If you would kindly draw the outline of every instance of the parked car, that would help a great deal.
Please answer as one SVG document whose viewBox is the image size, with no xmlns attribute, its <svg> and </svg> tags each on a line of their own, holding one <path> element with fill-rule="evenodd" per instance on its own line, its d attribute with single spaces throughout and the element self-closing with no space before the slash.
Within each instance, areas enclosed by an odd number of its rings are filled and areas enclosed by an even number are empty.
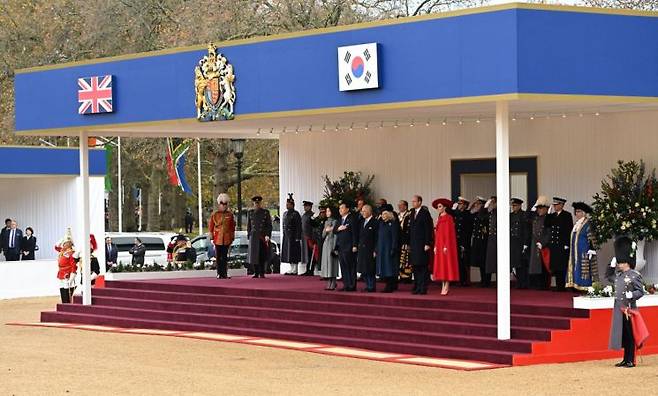
<svg viewBox="0 0 658 396">
<path fill-rule="evenodd" d="M 237 231 L 235 237 L 228 254 L 229 267 L 232 267 L 231 263 L 239 263 L 240 266 L 247 263 L 248 245 L 248 240 L 246 231 Z M 197 263 L 204 263 L 212 259 L 215 255 L 215 250 L 213 244 L 208 242 L 207 233 L 196 237 L 191 241 L 192 247 L 196 249 L 197 259 Z M 280 240 L 280 236 L 273 233 L 271 246 L 272 252 L 270 262 L 270 267 L 274 269 L 278 272 L 280 265 L 280 254 L 279 243 L 276 239 Z"/>
<path fill-rule="evenodd" d="M 164 267 L 167 263 L 167 253 L 166 248 L 171 239 L 177 235 L 173 233 L 121 233 L 115 232 L 113 233 L 106 233 L 105 235 L 111 237 L 118 249 L 118 263 L 129 264 L 132 262 L 132 257 L 129 253 L 130 248 L 134 246 L 135 237 L 139 237 L 146 248 L 145 259 L 145 265 L 151 265 L 155 263 Z M 103 248 L 103 242 L 99 242 L 99 248 Z"/>
</svg>

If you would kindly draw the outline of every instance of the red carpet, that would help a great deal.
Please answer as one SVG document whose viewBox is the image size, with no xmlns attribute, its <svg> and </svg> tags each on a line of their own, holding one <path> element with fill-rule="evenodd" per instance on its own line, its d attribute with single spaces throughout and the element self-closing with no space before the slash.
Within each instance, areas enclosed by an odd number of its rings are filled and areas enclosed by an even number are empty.
<svg viewBox="0 0 658 396">
<path fill-rule="evenodd" d="M 440 296 L 438 287 L 431 288 L 427 296 L 410 295 L 410 285 L 402 285 L 400 291 L 391 294 L 377 293 L 348 293 L 324 290 L 325 283 L 314 277 L 292 277 L 279 275 L 265 279 L 239 278 L 224 280 L 206 278 L 148 281 L 106 281 L 106 288 L 94 289 L 93 306 L 83 306 L 79 304 L 58 305 L 56 312 L 42 312 L 41 321 L 169 330 L 209 332 L 271 338 L 359 348 L 385 352 L 444 358 L 471 360 L 512 365 L 514 357 L 532 353 L 534 343 L 551 340 L 552 330 L 570 330 L 572 318 L 588 318 L 589 311 L 571 309 L 573 294 L 519 290 L 512 290 L 512 341 L 496 340 L 496 289 L 452 288 L 449 296 Z"/>
</svg>

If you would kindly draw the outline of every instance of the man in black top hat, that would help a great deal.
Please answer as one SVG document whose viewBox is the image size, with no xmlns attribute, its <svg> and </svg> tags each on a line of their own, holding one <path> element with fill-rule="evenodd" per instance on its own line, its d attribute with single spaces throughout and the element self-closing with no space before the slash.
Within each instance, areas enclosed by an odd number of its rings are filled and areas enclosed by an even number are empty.
<svg viewBox="0 0 658 396">
<path fill-rule="evenodd" d="M 523 200 L 519 198 L 511 198 L 510 228 L 510 260 L 511 268 L 514 272 L 517 280 L 517 288 L 522 289 L 529 288 L 528 262 L 530 242 L 531 237 L 530 224 L 527 214 L 522 208 Z"/>
<path fill-rule="evenodd" d="M 550 232 L 550 240 L 548 246 L 550 250 L 550 269 L 556 280 L 556 291 L 565 291 L 566 278 L 570 249 L 570 235 L 573 228 L 573 219 L 571 213 L 564 210 L 564 206 L 566 199 L 558 197 L 553 197 L 553 206 L 554 212 L 549 214 L 545 221 L 545 226 L 549 228 Z"/>
<path fill-rule="evenodd" d="M 269 247 L 272 230 L 272 220 L 269 211 L 262 207 L 262 196 L 254 196 L 252 200 L 254 208 L 249 211 L 247 227 L 248 239 L 248 259 L 249 265 L 253 268 L 254 274 L 253 278 L 265 278 L 265 265 L 269 257 Z"/>
<path fill-rule="evenodd" d="M 635 355 L 636 347 L 632 324 L 629 310 L 637 310 L 636 301 L 644 295 L 644 287 L 641 274 L 635 270 L 635 244 L 629 237 L 623 236 L 616 239 L 614 243 L 615 257 L 606 273 L 608 280 L 614 284 L 615 295 L 609 343 L 609 348 L 617 350 L 623 348 L 624 352 L 623 360 L 614 366 L 629 368 L 635 367 Z"/>
<path fill-rule="evenodd" d="M 313 207 L 313 202 L 307 201 L 303 201 L 304 212 L 301 217 L 302 235 L 302 262 L 306 264 L 306 271 L 301 276 L 312 276 L 314 272 L 316 251 L 317 247 L 313 232 L 313 225 L 314 227 L 313 217 L 314 213 L 312 209 Z"/>
<path fill-rule="evenodd" d="M 295 210 L 295 202 L 293 198 L 293 194 L 289 192 L 289 196 L 286 202 L 286 211 L 283 216 L 282 223 L 283 236 L 281 254 L 281 262 L 290 264 L 291 269 L 284 275 L 297 275 L 298 265 L 301 260 L 302 222 L 299 212 Z"/>
</svg>

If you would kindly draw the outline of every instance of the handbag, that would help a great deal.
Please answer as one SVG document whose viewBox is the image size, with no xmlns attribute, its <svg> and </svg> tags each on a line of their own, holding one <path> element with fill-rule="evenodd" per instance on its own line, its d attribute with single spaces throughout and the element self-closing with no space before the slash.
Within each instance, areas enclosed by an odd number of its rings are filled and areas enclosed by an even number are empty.
<svg viewBox="0 0 658 396">
<path fill-rule="evenodd" d="M 633 335 L 635 343 L 637 349 L 641 349 L 649 336 L 649 332 L 645 322 L 639 310 L 627 308 L 627 309 L 622 308 L 622 310 L 631 322 Z"/>
</svg>

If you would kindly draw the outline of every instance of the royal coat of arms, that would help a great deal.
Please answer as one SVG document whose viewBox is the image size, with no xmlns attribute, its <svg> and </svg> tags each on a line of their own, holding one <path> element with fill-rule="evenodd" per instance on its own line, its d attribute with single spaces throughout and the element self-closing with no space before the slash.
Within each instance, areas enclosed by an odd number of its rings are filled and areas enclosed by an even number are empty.
<svg viewBox="0 0 658 396">
<path fill-rule="evenodd" d="M 234 118 L 234 106 L 236 95 L 234 84 L 235 78 L 233 71 L 233 67 L 222 54 L 218 52 L 213 43 L 208 44 L 208 54 L 203 57 L 195 68 L 195 86 L 197 118 L 200 121 L 230 120 Z"/>
</svg>

